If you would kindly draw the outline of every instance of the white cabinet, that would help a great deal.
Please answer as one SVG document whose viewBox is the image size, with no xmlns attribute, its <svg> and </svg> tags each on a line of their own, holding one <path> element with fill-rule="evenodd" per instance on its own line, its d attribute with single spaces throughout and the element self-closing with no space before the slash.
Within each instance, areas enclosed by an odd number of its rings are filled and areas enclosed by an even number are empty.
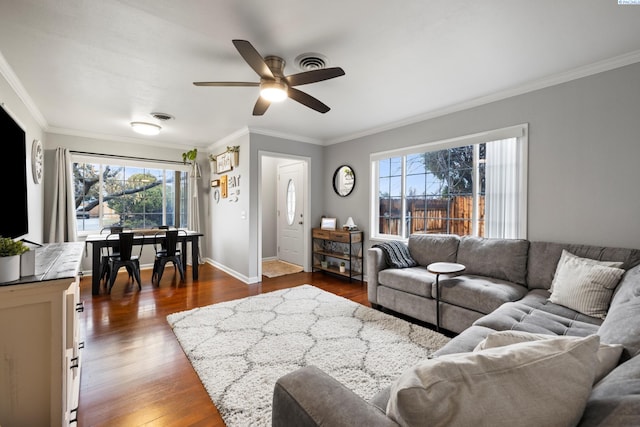
<svg viewBox="0 0 640 427">
<path fill-rule="evenodd" d="M 80 377 L 82 343 L 78 318 L 83 309 L 80 299 L 78 274 L 84 243 L 71 243 L 49 244 L 36 249 L 36 274 L 11 283 L 0 285 L 0 426 L 59 426 L 76 425 Z"/>
</svg>

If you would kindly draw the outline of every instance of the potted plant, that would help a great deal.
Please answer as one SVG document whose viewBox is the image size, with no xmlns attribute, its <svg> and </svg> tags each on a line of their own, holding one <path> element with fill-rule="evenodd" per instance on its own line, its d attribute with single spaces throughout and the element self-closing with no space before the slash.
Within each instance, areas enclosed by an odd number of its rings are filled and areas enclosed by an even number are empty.
<svg viewBox="0 0 640 427">
<path fill-rule="evenodd" d="M 25 252 L 29 251 L 29 247 L 25 245 L 22 241 L 14 241 L 12 238 L 0 237 L 0 283 L 9 282 L 17 280 L 20 278 L 20 256 Z"/>
<path fill-rule="evenodd" d="M 346 269 L 346 266 L 344 261 L 340 262 L 340 264 L 339 269 L 341 273 L 344 273 Z"/>
<path fill-rule="evenodd" d="M 193 149 L 182 153 L 183 164 L 189 164 L 192 166 L 192 170 L 189 176 L 196 178 L 200 178 L 201 176 L 200 169 L 196 161 L 198 151 L 196 147 Z"/>
</svg>

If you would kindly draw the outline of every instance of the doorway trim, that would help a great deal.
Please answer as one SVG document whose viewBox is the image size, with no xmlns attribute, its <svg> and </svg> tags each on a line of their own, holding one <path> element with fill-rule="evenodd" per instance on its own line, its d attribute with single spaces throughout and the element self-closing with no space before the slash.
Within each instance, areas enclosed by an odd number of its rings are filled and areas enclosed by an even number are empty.
<svg viewBox="0 0 640 427">
<path fill-rule="evenodd" d="M 263 157 L 268 157 L 299 161 L 303 162 L 303 186 L 305 190 L 305 195 L 304 206 L 305 214 L 303 226 L 303 270 L 307 272 L 311 271 L 310 260 L 310 254 L 311 230 L 310 226 L 311 206 L 311 183 L 309 178 L 311 166 L 311 158 L 309 157 L 269 151 L 258 150 L 258 175 L 262 183 L 263 170 L 262 169 Z M 257 207 L 258 211 L 257 238 L 257 257 L 258 263 L 257 274 L 260 282 L 262 279 L 262 238 L 263 233 L 262 202 L 262 185 L 258 185 L 258 194 Z"/>
</svg>

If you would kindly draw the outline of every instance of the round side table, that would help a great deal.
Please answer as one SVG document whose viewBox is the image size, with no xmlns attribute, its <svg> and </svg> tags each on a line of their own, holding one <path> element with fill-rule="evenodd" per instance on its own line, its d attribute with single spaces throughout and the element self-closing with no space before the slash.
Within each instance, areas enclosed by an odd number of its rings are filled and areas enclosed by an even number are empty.
<svg viewBox="0 0 640 427">
<path fill-rule="evenodd" d="M 439 331 L 440 329 L 440 295 L 439 276 L 442 274 L 454 274 L 459 273 L 465 270 L 467 268 L 463 265 L 458 263 L 442 262 L 436 262 L 428 265 L 426 270 L 431 273 L 436 274 L 436 330 Z"/>
</svg>

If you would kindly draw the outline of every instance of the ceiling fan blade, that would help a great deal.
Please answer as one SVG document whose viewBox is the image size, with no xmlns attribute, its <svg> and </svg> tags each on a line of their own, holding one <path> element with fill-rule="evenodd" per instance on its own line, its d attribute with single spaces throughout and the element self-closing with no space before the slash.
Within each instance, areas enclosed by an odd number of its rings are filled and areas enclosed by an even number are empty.
<svg viewBox="0 0 640 427">
<path fill-rule="evenodd" d="M 264 114 L 270 105 L 270 101 L 269 101 L 265 99 L 260 96 L 256 102 L 253 111 L 253 115 L 256 116 L 260 116 Z"/>
<path fill-rule="evenodd" d="M 320 69 L 303 72 L 287 76 L 286 79 L 290 86 L 295 86 L 307 84 L 321 81 L 326 80 L 345 75 L 345 73 L 343 69 L 339 67 L 332 67 L 330 68 Z"/>
<path fill-rule="evenodd" d="M 288 90 L 288 97 L 300 103 L 321 113 L 327 113 L 330 109 L 329 107 L 317 99 L 297 89 L 290 87 Z"/>
<path fill-rule="evenodd" d="M 219 87 L 223 86 L 230 87 L 256 87 L 260 85 L 258 82 L 194 82 L 193 84 L 196 86 L 214 86 Z"/>
<path fill-rule="evenodd" d="M 275 78 L 273 74 L 258 51 L 253 47 L 251 43 L 245 40 L 236 40 L 238 39 L 232 41 L 234 45 L 242 57 L 261 78 L 271 79 Z"/>
</svg>

